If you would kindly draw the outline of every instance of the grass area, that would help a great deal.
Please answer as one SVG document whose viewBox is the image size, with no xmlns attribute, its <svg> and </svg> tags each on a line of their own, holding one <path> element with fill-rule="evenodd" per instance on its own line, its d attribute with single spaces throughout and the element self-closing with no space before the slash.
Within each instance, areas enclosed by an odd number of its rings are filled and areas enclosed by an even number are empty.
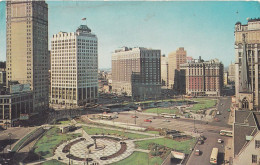
<svg viewBox="0 0 260 165">
<path fill-rule="evenodd" d="M 50 160 L 43 163 L 40 165 L 66 165 L 66 163 L 61 162 L 57 160 L 53 159 L 54 160 Z"/>
<path fill-rule="evenodd" d="M 156 156 L 157 157 L 150 158 L 148 157 L 148 153 L 140 152 L 134 152 L 131 156 L 127 157 L 127 158 L 120 161 L 112 164 L 113 165 L 160 165 L 163 161 L 160 157 Z"/>
<path fill-rule="evenodd" d="M 94 127 L 90 127 L 84 126 L 83 128 L 86 133 L 90 135 L 100 134 L 104 133 L 105 134 L 116 134 L 120 136 L 125 137 L 132 139 L 138 139 L 150 137 L 151 136 L 145 135 L 132 133 L 120 131 L 107 129 L 98 128 Z"/>
<path fill-rule="evenodd" d="M 54 150 L 61 142 L 73 139 L 82 135 L 78 134 L 61 134 L 59 128 L 54 127 L 47 131 L 43 137 L 38 140 L 34 147 L 35 148 L 34 152 L 39 155 L 43 157 L 43 158 L 47 158 L 53 156 L 53 152 Z"/>
<path fill-rule="evenodd" d="M 159 135 L 159 132 L 157 131 L 144 131 L 147 133 Z"/>
<path fill-rule="evenodd" d="M 153 143 L 166 146 L 167 147 L 178 151 L 183 152 L 187 154 L 189 154 L 191 146 L 193 146 L 195 143 L 196 139 L 194 137 L 193 139 L 179 142 L 171 139 L 165 138 L 159 138 L 157 139 L 153 139 L 140 141 L 136 141 L 135 143 L 137 147 L 137 148 L 146 149 L 147 151 L 149 144 Z"/>
<path fill-rule="evenodd" d="M 37 129 L 34 130 L 28 134 L 15 145 L 12 149 L 12 151 L 16 152 L 21 145 L 33 134 L 35 133 Z"/>
<path fill-rule="evenodd" d="M 177 111 L 177 109 L 162 108 L 149 108 L 151 109 L 147 109 L 143 112 L 146 113 L 156 113 L 156 115 L 158 111 L 158 114 L 164 113 L 175 114 Z"/>
<path fill-rule="evenodd" d="M 197 98 L 193 98 L 195 99 L 191 99 L 198 102 L 199 103 L 192 105 L 194 106 L 188 109 L 195 111 L 209 108 L 214 107 L 216 104 L 217 100 L 213 99 Z"/>
<path fill-rule="evenodd" d="M 65 120 L 67 121 L 58 121 L 57 124 L 70 124 L 72 122 L 69 120 Z"/>
</svg>

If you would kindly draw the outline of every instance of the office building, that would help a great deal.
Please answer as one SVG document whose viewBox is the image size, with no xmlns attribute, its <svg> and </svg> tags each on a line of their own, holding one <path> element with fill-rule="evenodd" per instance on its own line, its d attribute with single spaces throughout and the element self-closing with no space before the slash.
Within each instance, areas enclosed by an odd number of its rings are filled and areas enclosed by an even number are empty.
<svg viewBox="0 0 260 165">
<path fill-rule="evenodd" d="M 260 101 L 259 92 L 260 82 L 259 71 L 260 65 L 259 61 L 260 57 L 260 18 L 256 19 L 249 19 L 247 24 L 243 25 L 238 21 L 235 25 L 235 81 L 236 99 L 237 107 L 240 109 L 259 110 L 260 106 Z"/>
<path fill-rule="evenodd" d="M 6 1 L 6 58 L 7 84 L 11 81 L 17 81 L 21 84 L 30 84 L 30 87 L 33 92 L 33 98 L 34 108 L 35 112 L 48 109 L 48 103 L 49 105 L 48 96 L 48 37 L 48 7 L 46 1 L 15 1 Z"/>
<path fill-rule="evenodd" d="M 95 34 L 91 33 L 91 29 L 88 28 L 87 25 L 82 25 L 74 32 L 69 33 L 65 32 L 59 32 L 58 34 L 54 34 L 51 40 L 51 104 L 65 106 L 72 106 L 74 107 L 83 106 L 89 103 L 97 102 L 98 96 L 98 40 Z"/>
<path fill-rule="evenodd" d="M 10 84 L 10 81 L 9 83 L 9 88 L 4 88 L 4 92 L 0 93 L 0 125 L 4 127 L 9 127 L 14 125 L 15 121 L 22 120 L 28 120 L 31 115 L 32 115 L 33 111 L 33 93 L 30 88 L 30 84 Z"/>
<path fill-rule="evenodd" d="M 114 93 L 131 96 L 135 99 L 145 99 L 150 97 L 154 98 L 160 96 L 161 92 L 161 51 L 159 50 L 143 48 L 139 47 L 140 48 L 132 48 L 124 47 L 115 51 L 112 55 L 112 89 Z"/>
<path fill-rule="evenodd" d="M 187 62 L 187 54 L 183 47 L 181 47 L 174 52 L 169 53 L 168 58 L 168 65 L 169 69 L 168 71 L 169 75 L 168 73 L 169 81 L 169 87 L 173 89 L 174 88 L 174 84 L 176 80 L 175 74 L 176 70 L 179 71 L 180 69 L 180 64 L 183 64 Z"/>
<path fill-rule="evenodd" d="M 194 96 L 219 96 L 222 94 L 223 82 L 223 64 L 217 59 L 212 60 L 208 61 L 205 61 L 200 58 L 197 60 L 192 60 L 194 61 L 189 63 L 183 64 L 181 64 L 181 70 L 185 70 L 186 91 L 186 94 Z"/>
</svg>

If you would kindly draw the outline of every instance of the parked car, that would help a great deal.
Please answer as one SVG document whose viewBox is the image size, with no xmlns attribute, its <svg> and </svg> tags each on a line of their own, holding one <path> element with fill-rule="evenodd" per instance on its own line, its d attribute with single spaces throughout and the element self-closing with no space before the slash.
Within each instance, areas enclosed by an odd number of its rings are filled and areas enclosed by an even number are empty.
<svg viewBox="0 0 260 165">
<path fill-rule="evenodd" d="M 220 115 L 220 111 L 216 111 L 218 112 L 215 114 Z"/>
<path fill-rule="evenodd" d="M 218 142 L 219 143 L 223 143 L 224 141 L 222 139 L 218 139 L 217 143 Z"/>
<path fill-rule="evenodd" d="M 195 150 L 194 154 L 197 156 L 200 156 L 200 152 L 201 154 L 200 150 Z"/>
<path fill-rule="evenodd" d="M 138 118 L 138 116 L 134 115 L 133 114 L 132 118 Z"/>
<path fill-rule="evenodd" d="M 204 143 L 204 141 L 202 140 L 198 140 L 198 144 L 200 145 Z"/>
<path fill-rule="evenodd" d="M 153 121 L 149 119 L 145 119 L 144 122 L 151 122 Z"/>
<path fill-rule="evenodd" d="M 202 140 L 206 140 L 206 137 L 204 135 L 200 135 L 199 140 L 201 139 Z"/>
</svg>

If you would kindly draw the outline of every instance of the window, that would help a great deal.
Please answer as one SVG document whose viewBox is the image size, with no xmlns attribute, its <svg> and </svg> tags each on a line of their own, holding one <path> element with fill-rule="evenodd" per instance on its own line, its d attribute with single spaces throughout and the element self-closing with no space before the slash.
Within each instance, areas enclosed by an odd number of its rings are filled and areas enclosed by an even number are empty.
<svg viewBox="0 0 260 165">
<path fill-rule="evenodd" d="M 257 155 L 252 155 L 252 163 L 257 163 Z"/>
<path fill-rule="evenodd" d="M 260 140 L 255 140 L 255 148 L 260 148 Z"/>
</svg>

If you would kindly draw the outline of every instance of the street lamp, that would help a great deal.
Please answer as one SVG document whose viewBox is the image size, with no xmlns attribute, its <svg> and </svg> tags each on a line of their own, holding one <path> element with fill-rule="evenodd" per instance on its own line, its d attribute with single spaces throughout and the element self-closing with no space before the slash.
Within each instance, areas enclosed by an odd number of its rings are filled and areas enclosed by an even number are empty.
<svg viewBox="0 0 260 165">
<path fill-rule="evenodd" d="M 7 130 L 7 119 L 10 117 L 6 116 L 5 115 L 6 123 L 5 121 L 6 127 Z"/>
<path fill-rule="evenodd" d="M 12 133 L 8 133 L 9 141 L 9 148 L 11 152 L 11 139 Z"/>
</svg>

